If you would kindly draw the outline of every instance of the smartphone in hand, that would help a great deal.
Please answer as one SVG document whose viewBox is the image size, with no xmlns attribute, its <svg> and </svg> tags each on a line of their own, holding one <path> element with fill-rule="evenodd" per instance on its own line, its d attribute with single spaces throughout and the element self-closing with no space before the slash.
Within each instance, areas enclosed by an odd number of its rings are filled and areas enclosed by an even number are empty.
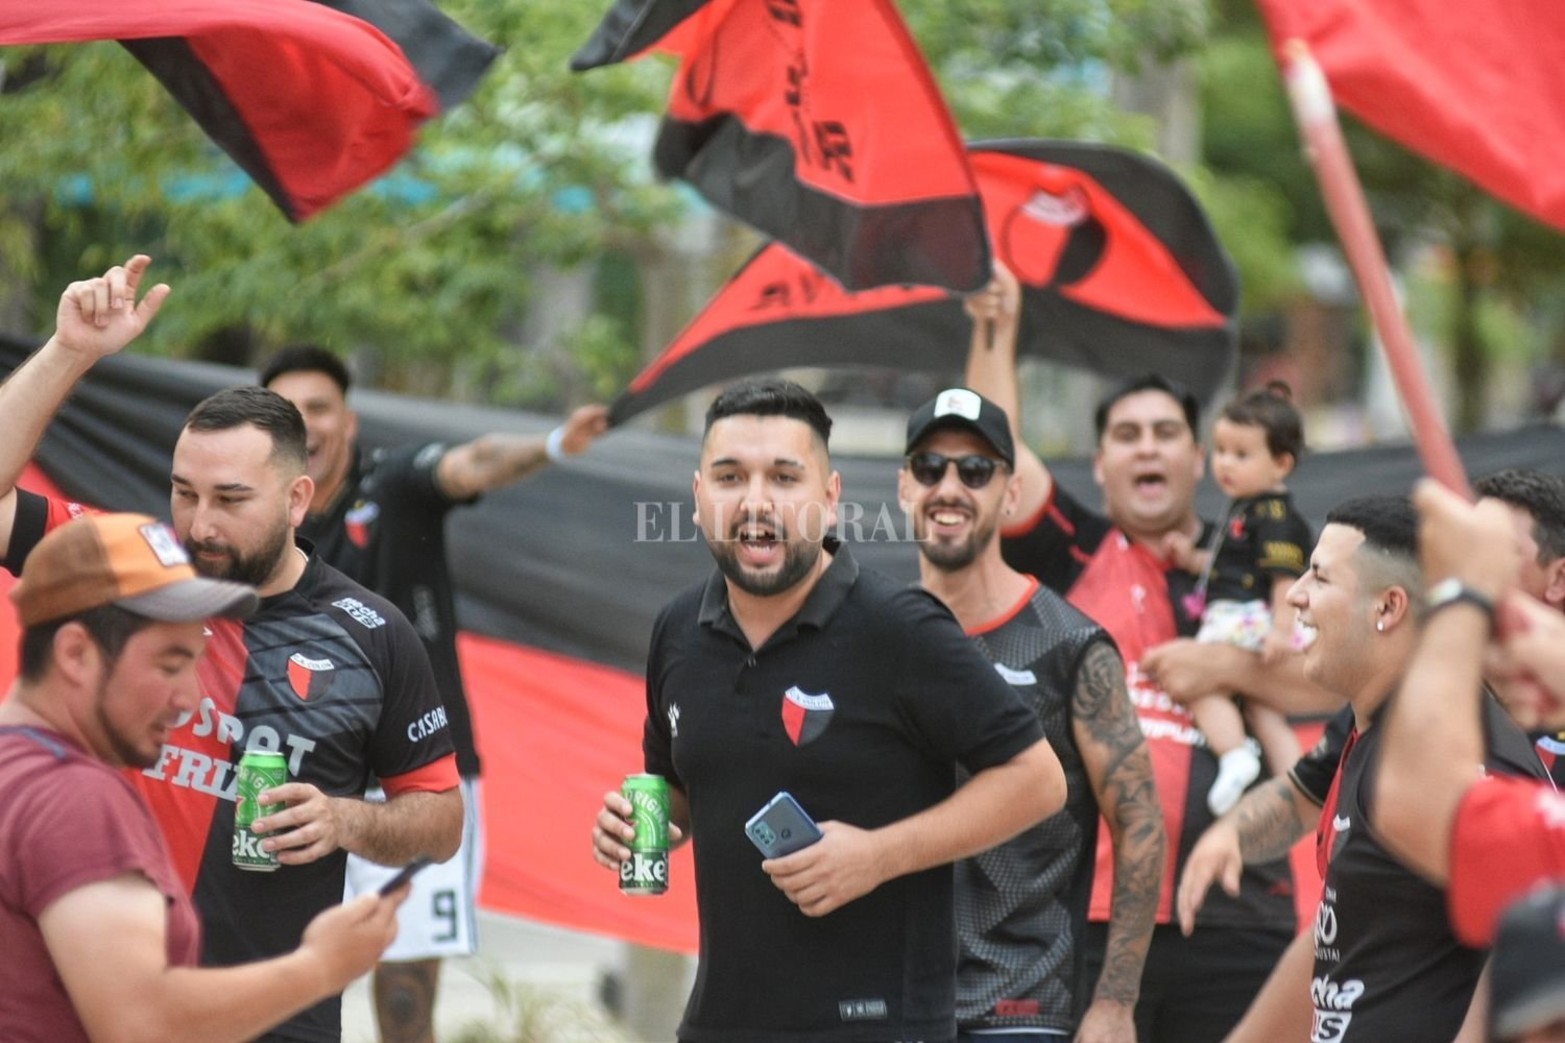
<svg viewBox="0 0 1565 1043">
<path fill-rule="evenodd" d="M 766 858 L 779 858 L 811 845 L 823 837 L 821 830 L 788 792 L 782 791 L 775 796 L 745 824 L 745 833 Z"/>
<path fill-rule="evenodd" d="M 405 866 L 379 888 L 378 894 L 383 897 L 387 896 L 401 887 L 419 872 L 434 862 L 428 858 L 418 858 Z"/>
</svg>

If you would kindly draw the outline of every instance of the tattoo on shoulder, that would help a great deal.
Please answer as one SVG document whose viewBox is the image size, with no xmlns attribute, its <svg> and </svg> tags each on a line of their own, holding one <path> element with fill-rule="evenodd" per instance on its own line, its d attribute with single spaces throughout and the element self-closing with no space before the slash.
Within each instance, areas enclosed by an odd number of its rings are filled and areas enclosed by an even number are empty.
<svg viewBox="0 0 1565 1043">
<path fill-rule="evenodd" d="M 1127 692 L 1124 662 L 1109 642 L 1099 640 L 1092 643 L 1085 652 L 1078 669 L 1072 705 L 1072 716 L 1084 725 L 1094 741 L 1116 747 L 1140 738 L 1140 730 Z"/>
</svg>

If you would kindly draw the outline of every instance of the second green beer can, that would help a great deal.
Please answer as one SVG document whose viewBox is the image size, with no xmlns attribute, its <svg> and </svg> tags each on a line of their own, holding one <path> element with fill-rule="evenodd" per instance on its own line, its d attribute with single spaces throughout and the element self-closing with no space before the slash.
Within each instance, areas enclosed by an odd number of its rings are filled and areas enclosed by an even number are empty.
<svg viewBox="0 0 1565 1043">
<path fill-rule="evenodd" d="M 282 753 L 251 750 L 242 754 L 237 771 L 237 793 L 232 848 L 232 861 L 235 866 L 245 870 L 269 872 L 277 869 L 279 864 L 276 854 L 261 849 L 260 842 L 263 837 L 251 831 L 251 824 L 263 814 L 258 798 L 262 792 L 288 782 L 287 760 Z"/>
</svg>

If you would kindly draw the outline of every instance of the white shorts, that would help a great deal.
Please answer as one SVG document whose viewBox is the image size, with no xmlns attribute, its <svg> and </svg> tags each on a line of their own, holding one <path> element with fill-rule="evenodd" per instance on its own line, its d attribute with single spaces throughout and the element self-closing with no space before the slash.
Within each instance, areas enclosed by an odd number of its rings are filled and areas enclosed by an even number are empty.
<svg viewBox="0 0 1565 1043">
<path fill-rule="evenodd" d="M 1206 604 L 1196 641 L 1203 643 L 1228 644 L 1253 652 L 1261 651 L 1272 624 L 1270 606 L 1266 601 L 1258 600 L 1247 601 L 1215 600 Z"/>
<path fill-rule="evenodd" d="M 472 955 L 476 952 L 476 900 L 482 873 L 483 853 L 480 806 L 480 783 L 475 777 L 460 780 L 465 809 L 463 835 L 459 851 L 448 861 L 427 867 L 413 878 L 411 894 L 398 911 L 398 932 L 395 940 L 382 956 L 382 962 L 410 961 Z M 397 867 L 387 867 L 349 853 L 345 884 L 345 900 L 377 889 L 397 872 Z M 384 800 L 384 793 L 376 788 L 365 795 L 367 800 Z"/>
</svg>

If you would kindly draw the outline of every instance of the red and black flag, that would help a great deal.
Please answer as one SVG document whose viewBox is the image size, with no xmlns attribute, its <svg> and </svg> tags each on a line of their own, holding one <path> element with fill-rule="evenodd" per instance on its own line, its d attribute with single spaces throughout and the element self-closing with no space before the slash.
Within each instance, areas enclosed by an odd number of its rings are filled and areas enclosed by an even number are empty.
<svg viewBox="0 0 1565 1043">
<path fill-rule="evenodd" d="M 1565 6 L 1557 0 L 1514 0 L 1476 5 L 1432 0 L 1258 0 L 1276 47 L 1302 39 L 1327 77 L 1334 100 L 1381 133 L 1462 174 L 1501 199 L 1557 227 L 1565 227 Z"/>
<path fill-rule="evenodd" d="M 990 263 L 977 193 L 956 128 L 918 48 L 889 0 L 619 0 L 572 62 L 578 71 L 636 56 L 652 48 L 677 55 L 680 62 L 653 158 L 660 176 L 684 178 L 717 207 L 798 252 L 850 290 L 900 284 L 934 285 L 964 292 L 979 289 L 989 279 Z"/>
<path fill-rule="evenodd" d="M 0 6 L 0 44 L 38 44 L 118 39 L 170 92 L 206 132 L 261 187 L 291 221 L 305 220 L 388 169 L 410 149 L 420 123 L 466 98 L 498 51 L 491 45 L 470 35 L 424 0 L 224 0 L 53 0 Z"/>
<path fill-rule="evenodd" d="M 1023 288 L 1020 351 L 1113 376 L 1159 371 L 1208 398 L 1221 387 L 1231 371 L 1237 347 L 1238 282 L 1233 265 L 1195 199 L 1168 167 L 1145 156 L 1103 145 L 1061 141 L 1017 140 L 973 144 L 969 156 L 981 190 L 990 239 Z M 675 397 L 740 375 L 797 366 L 874 365 L 939 372 L 962 371 L 972 327 L 959 299 L 933 287 L 887 287 L 850 294 L 776 243 L 764 247 L 732 278 L 663 353 L 636 377 L 611 410 L 616 424 Z"/>
</svg>

